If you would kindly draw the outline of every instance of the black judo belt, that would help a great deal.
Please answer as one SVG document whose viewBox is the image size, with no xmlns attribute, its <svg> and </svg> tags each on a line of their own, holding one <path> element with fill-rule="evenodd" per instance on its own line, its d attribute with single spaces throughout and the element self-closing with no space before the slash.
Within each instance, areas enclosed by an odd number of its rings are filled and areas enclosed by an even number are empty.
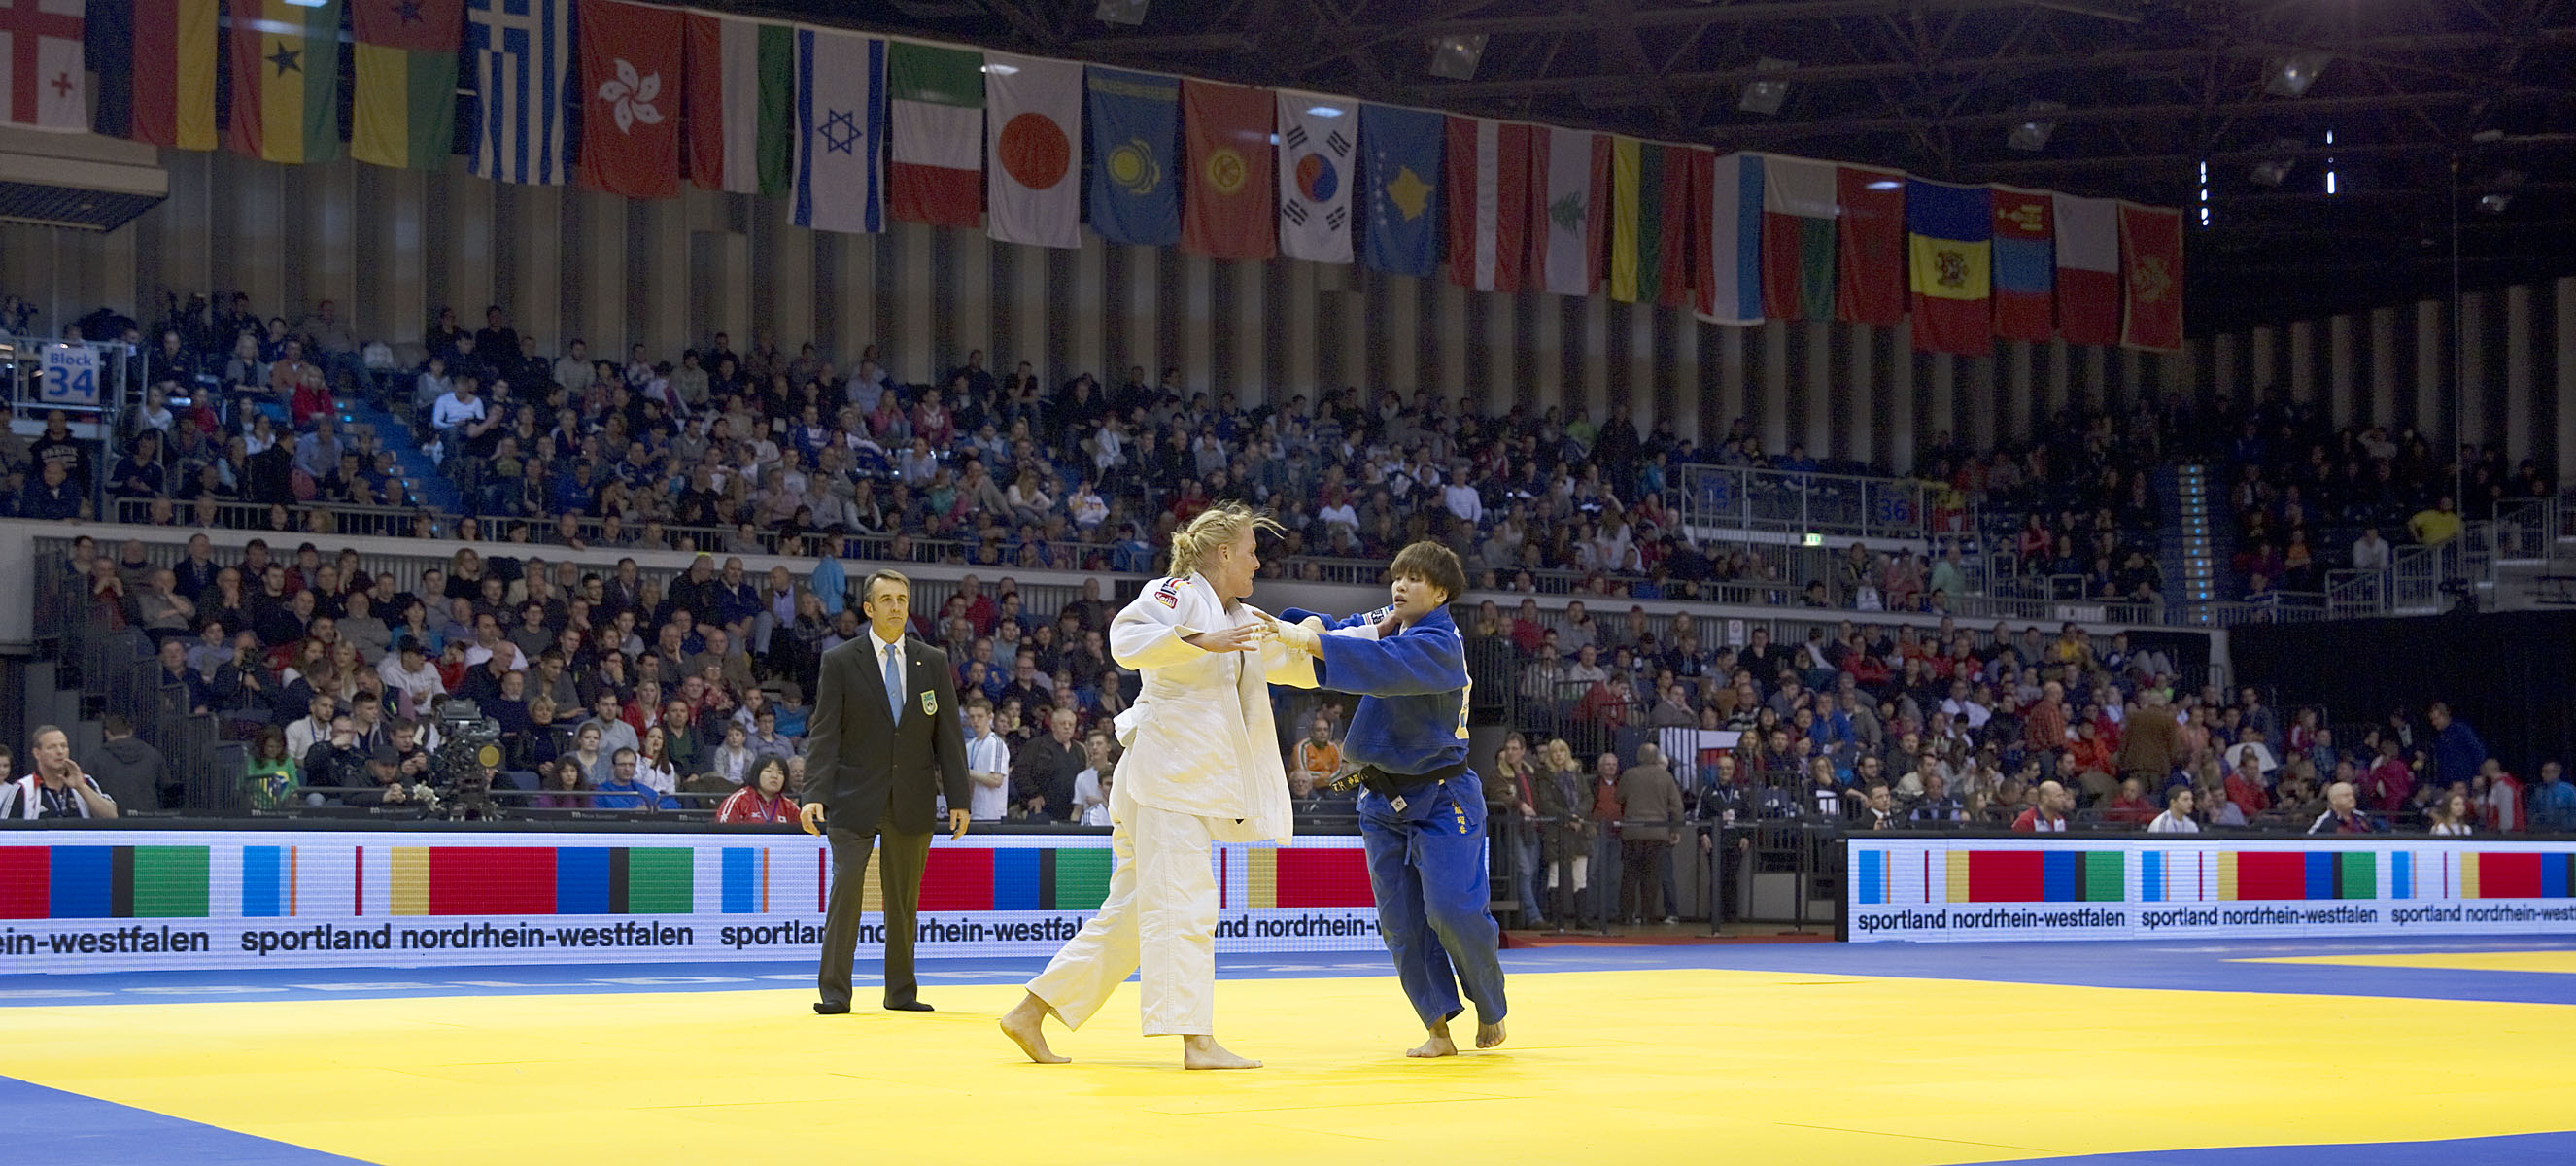
<svg viewBox="0 0 2576 1166">
<path fill-rule="evenodd" d="M 1464 775 L 1469 767 L 1463 762 L 1420 774 L 1402 774 L 1386 771 L 1374 765 L 1364 765 L 1348 768 L 1336 775 L 1328 788 L 1336 793 L 1345 792 L 1355 787 L 1368 789 L 1387 799 L 1392 809 L 1400 812 L 1407 806 L 1403 790 L 1419 790 L 1424 786 L 1441 784 Z"/>
</svg>

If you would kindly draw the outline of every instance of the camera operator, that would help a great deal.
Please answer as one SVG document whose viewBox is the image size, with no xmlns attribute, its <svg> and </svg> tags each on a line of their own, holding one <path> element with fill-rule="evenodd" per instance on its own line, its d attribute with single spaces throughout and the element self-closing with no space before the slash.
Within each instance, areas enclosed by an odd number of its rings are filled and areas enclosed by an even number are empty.
<svg viewBox="0 0 2576 1166">
<path fill-rule="evenodd" d="M 391 811 L 407 809 L 428 809 L 434 800 L 427 786 L 412 781 L 402 767 L 395 749 L 387 747 L 376 751 L 366 762 L 367 788 L 343 795 L 342 801 L 348 805 Z"/>
</svg>

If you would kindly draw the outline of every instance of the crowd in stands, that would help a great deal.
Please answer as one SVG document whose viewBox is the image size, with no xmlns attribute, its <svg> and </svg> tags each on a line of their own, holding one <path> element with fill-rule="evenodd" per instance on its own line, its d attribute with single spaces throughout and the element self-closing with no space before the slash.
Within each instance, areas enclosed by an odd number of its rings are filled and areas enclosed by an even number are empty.
<svg viewBox="0 0 2576 1166">
<path fill-rule="evenodd" d="M 1583 805 L 1604 821 L 1617 813 L 1616 774 L 1658 743 L 1701 819 L 1823 818 L 1874 829 L 1908 825 L 2060 830 L 2068 825 L 2139 828 L 2264 827 L 2351 832 L 2425 828 L 2500 831 L 2576 828 L 2576 790 L 2550 760 L 2527 789 L 2442 702 L 2338 735 L 2321 709 L 2276 710 L 2255 690 L 2178 686 L 2183 664 L 2161 651 L 2133 648 L 2124 633 L 2102 643 L 2071 623 L 2051 634 L 1996 623 L 1982 637 L 1948 619 L 1935 628 L 1817 624 L 1800 644 L 1777 643 L 1757 624 L 1742 645 L 1704 645 L 1693 617 L 1595 617 L 1577 601 L 1553 617 L 1525 598 L 1515 612 L 1482 600 L 1467 637 L 1472 671 L 1495 719 L 1532 735 L 1517 800 L 1532 807 L 1550 768 L 1584 771 L 1601 797 Z"/>
<path fill-rule="evenodd" d="M 2208 418 L 2183 418 L 2198 439 L 2190 451 L 2210 459 L 2214 507 L 2231 517 L 2235 550 L 2227 565 L 2235 586 L 2227 597 L 2260 601 L 2281 594 L 2306 594 L 2327 591 L 2329 573 L 2337 570 L 2384 571 L 2400 545 L 2440 546 L 2460 537 L 2467 522 L 2493 518 L 2509 500 L 2551 498 L 2558 488 L 2550 469 L 2530 457 L 2510 466 L 2498 444 L 2463 444 L 2448 461 L 2418 432 L 2377 425 L 2332 425 L 2312 403 L 2289 402 L 2267 393 L 2258 403 L 2216 409 Z"/>
<path fill-rule="evenodd" d="M 355 551 L 251 542 L 238 557 L 220 557 L 201 533 L 175 566 L 154 566 L 139 540 L 106 549 L 77 538 L 68 565 L 93 628 L 137 631 L 155 645 L 160 685 L 249 747 L 243 799 L 258 811 L 325 805 L 427 809 L 443 792 L 435 771 L 444 705 L 467 699 L 499 727 L 503 761 L 479 775 L 520 805 L 546 809 L 663 810 L 718 808 L 725 820 L 781 820 L 803 793 L 808 684 L 822 652 L 865 633 L 837 559 L 800 580 L 781 567 L 755 578 L 738 558 L 705 556 L 667 582 L 644 576 L 631 558 L 514 556 L 462 548 L 409 589 L 363 568 Z M 1116 750 L 1105 729 L 1125 700 L 1102 641 L 1112 610 L 1095 582 L 1051 619 L 1028 613 L 1011 579 L 989 592 L 971 576 L 938 609 L 916 615 L 916 633 L 949 649 L 981 761 L 971 808 L 976 818 L 1072 821 L 1099 816 Z"/>
<path fill-rule="evenodd" d="M 150 386 L 106 478 L 111 509 L 126 519 L 197 528 L 255 526 L 277 535 L 400 534 L 474 542 L 800 554 L 825 551 L 996 568 L 1143 571 L 1166 531 L 1218 498 L 1270 505 L 1290 527 L 1272 573 L 1320 575 L 1319 557 L 1377 562 L 1411 539 L 1436 536 L 1460 548 L 1485 589 L 1643 598 L 1712 598 L 1725 583 L 1762 583 L 1757 600 L 1863 610 L 1951 611 L 1972 577 L 1965 564 L 2001 551 L 2025 573 L 2085 576 L 2084 595 L 2153 602 L 2162 587 L 2153 538 L 2160 516 L 2146 485 L 2157 451 L 2153 418 L 2064 415 L 2030 447 L 1976 452 L 1942 433 L 1924 460 L 1931 528 L 1951 535 L 1919 551 L 1858 549 L 1831 570 L 1790 570 L 1779 547 L 1692 540 L 1671 511 L 1685 465 L 1741 466 L 1799 475 L 1884 470 L 1764 450 L 1745 419 L 1704 449 L 1662 420 L 1642 434 L 1627 417 L 1519 409 L 1492 419 L 1429 394 L 1346 388 L 1240 410 L 1187 386 L 1179 368 L 1043 384 L 1026 361 L 1005 370 L 976 352 L 933 384 L 898 383 L 873 345 L 838 365 L 806 343 L 790 354 L 766 328 L 741 347 L 721 332 L 680 353 L 595 353 L 576 338 L 557 356 L 537 352 L 495 304 L 472 329 L 445 308 L 416 344 L 361 339 L 327 300 L 298 320 L 257 314 L 247 296 L 174 298 L 148 333 L 121 317 L 87 322 L 146 344 Z M 7 443 L 11 512 L 46 518 L 88 515 L 89 446 L 38 457 Z M 397 453 L 415 447 L 434 455 L 466 516 L 432 515 Z M 340 398 L 356 392 L 389 409 L 411 432 L 342 424 Z M 1978 511 L 2029 516 L 2022 529 L 1981 535 L 1967 520 Z M 42 466 L 65 461 L 60 485 Z"/>
</svg>

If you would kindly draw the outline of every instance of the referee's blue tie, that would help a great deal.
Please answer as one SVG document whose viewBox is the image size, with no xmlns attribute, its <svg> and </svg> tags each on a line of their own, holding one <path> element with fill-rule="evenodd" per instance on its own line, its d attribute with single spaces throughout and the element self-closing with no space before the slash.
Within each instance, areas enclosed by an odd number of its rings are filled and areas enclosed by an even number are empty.
<svg viewBox="0 0 2576 1166">
<path fill-rule="evenodd" d="M 898 725 L 902 719 L 904 700 L 897 668 L 897 661 L 900 644 L 888 647 L 884 657 L 884 685 L 888 696 L 890 719 Z"/>
</svg>

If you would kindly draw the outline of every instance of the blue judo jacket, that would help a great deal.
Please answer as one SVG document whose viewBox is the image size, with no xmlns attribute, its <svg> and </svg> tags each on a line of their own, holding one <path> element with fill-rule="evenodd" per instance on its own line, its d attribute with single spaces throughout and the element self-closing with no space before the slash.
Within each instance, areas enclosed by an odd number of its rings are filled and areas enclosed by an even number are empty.
<svg viewBox="0 0 2576 1166">
<path fill-rule="evenodd" d="M 1324 655 L 1316 667 L 1317 687 L 1362 696 L 1341 746 L 1344 757 L 1354 764 L 1373 765 L 1391 774 L 1422 774 L 1465 762 L 1468 744 L 1467 713 L 1470 687 L 1460 634 L 1446 608 L 1436 608 L 1389 639 L 1328 634 L 1321 637 Z M 1290 607 L 1279 616 L 1292 624 L 1319 617 L 1330 631 L 1362 626 L 1384 619 L 1391 609 L 1342 618 Z"/>
</svg>

